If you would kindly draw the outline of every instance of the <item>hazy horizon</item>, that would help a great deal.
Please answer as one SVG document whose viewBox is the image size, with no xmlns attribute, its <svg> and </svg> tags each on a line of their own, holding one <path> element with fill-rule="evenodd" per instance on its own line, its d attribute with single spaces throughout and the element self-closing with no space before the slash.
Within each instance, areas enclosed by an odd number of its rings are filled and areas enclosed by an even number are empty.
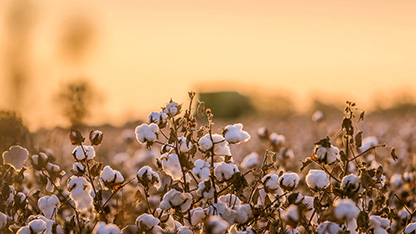
<svg viewBox="0 0 416 234">
<path fill-rule="evenodd" d="M 47 0 L 19 2 L 9 0 L 0 2 L 0 73 L 1 81 L 0 109 L 18 109 L 32 128 L 52 126 L 65 123 L 54 101 L 54 96 L 68 81 L 78 77 L 87 77 L 102 96 L 103 102 L 92 107 L 96 114 L 93 124 L 107 122 L 119 124 L 128 119 L 143 117 L 150 111 L 159 109 L 161 103 L 166 103 L 170 98 L 186 103 L 187 91 L 206 89 L 205 85 L 214 83 L 229 90 L 237 86 L 241 92 L 250 93 L 250 87 L 270 93 L 283 92 L 294 99 L 298 108 L 315 96 L 342 102 L 349 99 L 358 102 L 365 108 L 370 108 L 374 100 L 390 102 L 392 93 L 399 97 L 402 89 L 411 94 L 416 87 L 416 30 L 416 2 L 408 0 L 404 1 L 328 1 L 324 0 L 312 1 L 217 1 L 203 2 L 186 0 L 173 2 L 157 1 L 60 1 Z M 23 84 L 12 90 L 14 80 L 11 75 L 17 68 L 23 70 Z"/>
</svg>

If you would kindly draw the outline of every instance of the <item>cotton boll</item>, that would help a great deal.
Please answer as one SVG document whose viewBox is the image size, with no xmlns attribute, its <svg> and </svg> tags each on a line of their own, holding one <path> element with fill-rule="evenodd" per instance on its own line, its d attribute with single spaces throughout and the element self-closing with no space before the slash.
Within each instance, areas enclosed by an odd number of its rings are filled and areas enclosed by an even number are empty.
<svg viewBox="0 0 416 234">
<path fill-rule="evenodd" d="M 58 207 L 60 206 L 60 202 L 57 196 L 55 195 L 51 195 L 53 196 L 45 196 L 39 199 L 38 204 L 39 208 L 42 212 L 48 219 L 52 219 L 54 212 L 56 215 Z"/>
<path fill-rule="evenodd" d="M 33 167 L 37 170 L 41 170 L 45 167 L 48 162 L 48 156 L 44 153 L 40 153 L 37 155 L 33 155 L 30 159 Z"/>
<path fill-rule="evenodd" d="M 394 188 L 398 188 L 403 185 L 402 175 L 397 173 L 395 173 L 395 175 L 394 173 L 390 179 L 390 183 Z"/>
<path fill-rule="evenodd" d="M 149 187 L 155 184 L 160 182 L 160 179 L 157 173 L 156 173 L 148 166 L 144 166 L 138 171 L 137 176 L 138 182 L 148 188 Z"/>
<path fill-rule="evenodd" d="M 81 175 L 85 173 L 85 168 L 81 163 L 77 162 L 73 164 L 73 170 L 76 174 Z"/>
<path fill-rule="evenodd" d="M 336 147 L 332 145 L 326 146 L 328 145 L 316 145 L 314 151 L 314 156 L 318 161 L 326 164 L 331 164 L 340 159 L 339 153 L 339 149 Z"/>
<path fill-rule="evenodd" d="M 154 123 L 160 126 L 166 124 L 167 120 L 167 116 L 164 112 L 160 111 L 161 112 L 151 112 L 148 117 L 148 123 Z"/>
<path fill-rule="evenodd" d="M 213 143 L 211 139 L 209 134 L 207 134 L 200 138 L 200 140 L 198 142 L 199 147 L 203 152 L 207 151 L 211 149 L 213 145 Z"/>
<path fill-rule="evenodd" d="M 245 223 L 253 216 L 251 206 L 248 204 L 243 204 L 239 206 L 237 211 L 238 213 L 238 214 L 235 221 L 241 224 L 243 224 Z"/>
<path fill-rule="evenodd" d="M 199 159 L 194 162 L 194 164 L 193 173 L 199 178 L 203 180 L 205 180 L 209 179 L 210 171 L 210 164 L 207 162 L 201 159 Z"/>
<path fill-rule="evenodd" d="M 136 138 L 139 143 L 153 142 L 157 139 L 158 135 L 159 127 L 154 123 L 150 123 L 152 124 L 143 124 L 139 126 L 136 127 L 135 132 L 136 134 Z"/>
<path fill-rule="evenodd" d="M 82 211 L 87 211 L 87 210 L 92 208 L 92 205 L 93 199 L 91 195 L 92 188 L 91 185 L 85 178 L 81 177 L 72 176 L 69 180 L 68 185 L 68 187 L 70 191 L 70 198 L 75 201 L 76 208 Z"/>
<path fill-rule="evenodd" d="M 380 217 L 381 216 L 372 215 L 369 219 L 369 226 L 374 229 L 374 233 L 377 234 L 381 234 L 388 233 L 385 229 L 389 227 L 390 226 L 390 222 L 388 219 Z"/>
<path fill-rule="evenodd" d="M 322 223 L 322 224 L 317 227 L 316 232 L 316 233 L 321 234 L 335 234 L 341 232 L 342 230 L 339 226 L 338 224 L 332 222 L 326 221 Z"/>
<path fill-rule="evenodd" d="M 198 224 L 201 223 L 205 219 L 206 215 L 204 209 L 201 208 L 201 207 L 197 207 L 190 210 L 191 220 L 191 225 L 188 226 L 193 226 Z M 190 219 L 186 219 L 187 223 L 189 220 Z"/>
<path fill-rule="evenodd" d="M 264 186 L 266 192 L 274 193 L 276 190 L 280 189 L 278 182 L 279 176 L 275 174 L 268 174 L 262 178 L 262 182 Z"/>
<path fill-rule="evenodd" d="M 98 222 L 96 226 L 93 231 L 93 234 L 120 234 L 120 230 L 118 226 L 114 224 L 107 224 L 104 222 Z"/>
<path fill-rule="evenodd" d="M 83 145 L 81 146 L 82 145 L 78 146 L 73 150 L 72 154 L 75 160 L 80 161 L 85 159 L 90 160 L 92 160 L 95 156 L 95 151 L 93 147 L 91 146 Z"/>
<path fill-rule="evenodd" d="M 210 180 L 204 180 L 206 181 L 201 181 L 198 185 L 197 194 L 202 197 L 208 199 L 210 199 L 214 197 L 215 190 Z M 219 189 L 217 185 L 216 186 L 217 190 Z"/>
<path fill-rule="evenodd" d="M 172 189 L 167 193 L 165 194 L 162 201 L 159 206 L 161 209 L 166 210 L 177 207 L 180 207 L 182 211 L 185 211 L 189 209 L 192 202 L 192 195 L 188 193 L 182 193 L 174 189 Z"/>
<path fill-rule="evenodd" d="M 404 231 L 405 234 L 410 234 L 415 232 L 416 230 L 416 222 L 412 223 L 409 223 L 406 227 Z"/>
<path fill-rule="evenodd" d="M 297 206 L 292 204 L 292 205 L 289 206 L 282 215 L 286 223 L 293 227 L 296 227 L 298 222 L 299 222 L 300 217 L 299 215 L 299 211 Z"/>
<path fill-rule="evenodd" d="M 41 215 L 30 215 L 28 219 L 29 222 L 35 220 L 41 220 L 45 222 L 46 226 L 46 230 L 40 232 L 40 233 L 45 234 L 53 234 L 53 224 L 56 223 L 52 220 L 45 217 Z M 57 229 L 54 233 L 54 234 L 63 233 L 61 229 L 61 231 Z M 33 227 L 29 225 L 31 229 Z"/>
<path fill-rule="evenodd" d="M 29 153 L 28 150 L 20 146 L 11 146 L 8 151 L 5 151 L 2 155 L 3 158 L 5 163 L 8 163 L 18 170 L 22 169 L 23 166 L 25 161 L 28 157 Z"/>
<path fill-rule="evenodd" d="M 359 177 L 353 174 L 351 174 L 344 177 L 341 182 L 341 186 L 343 190 L 349 194 L 353 195 L 360 192 L 362 190 L 361 181 Z"/>
<path fill-rule="evenodd" d="M 178 103 L 171 100 L 170 103 L 167 104 L 164 110 L 164 113 L 168 115 L 169 116 L 174 116 L 178 114 L 179 114 L 181 107 L 182 106 L 178 104 Z"/>
<path fill-rule="evenodd" d="M 218 134 L 213 134 L 212 137 L 214 144 L 214 154 L 220 156 L 224 156 L 231 155 L 231 153 L 228 142 L 226 141 L 224 137 Z"/>
<path fill-rule="evenodd" d="M 238 167 L 234 164 L 232 163 L 228 163 L 222 162 L 216 166 L 214 170 L 214 174 L 216 178 L 220 181 L 225 181 L 231 179 L 234 174 L 239 171 Z"/>
<path fill-rule="evenodd" d="M 232 125 L 227 125 L 224 130 L 223 133 L 224 136 L 226 140 L 230 143 L 237 144 L 239 143 L 248 141 L 250 139 L 250 135 L 245 131 L 242 130 L 243 126 L 241 123 L 240 123 Z"/>
<path fill-rule="evenodd" d="M 192 142 L 189 141 L 187 145 L 187 139 L 184 137 L 179 137 L 178 139 L 179 147 L 179 151 L 182 152 L 188 152 L 192 147 Z"/>
<path fill-rule="evenodd" d="M 229 205 L 222 202 L 218 202 L 213 204 L 207 208 L 207 214 L 210 215 L 220 215 L 223 219 L 229 223 L 229 225 L 233 224 L 238 214 L 236 209 L 233 209 L 228 206 Z"/>
<path fill-rule="evenodd" d="M 36 233 L 40 233 L 46 231 L 46 222 L 44 220 L 40 219 L 35 219 L 28 223 L 29 228 L 34 232 Z"/>
<path fill-rule="evenodd" d="M 352 200 L 348 199 L 339 199 L 334 202 L 334 211 L 335 217 L 339 220 L 344 221 L 348 221 L 354 218 L 358 218 L 357 217 L 360 211 Z"/>
<path fill-rule="evenodd" d="M 193 231 L 187 227 L 183 226 L 181 227 L 177 230 L 177 234 L 193 234 Z"/>
<path fill-rule="evenodd" d="M 205 225 L 205 231 L 206 233 L 215 234 L 224 234 L 227 230 L 229 226 L 230 226 L 228 222 L 227 222 L 219 216 L 217 215 L 213 215 L 208 218 Z"/>
<path fill-rule="evenodd" d="M 295 173 L 284 173 L 279 179 L 279 181 L 280 187 L 287 191 L 293 191 L 297 186 L 299 182 L 299 176 Z"/>
<path fill-rule="evenodd" d="M 163 169 L 166 173 L 167 174 L 172 177 L 173 180 L 180 180 L 182 177 L 182 168 L 179 161 L 178 155 L 174 153 L 165 153 L 160 157 L 160 161 L 161 159 Z"/>
<path fill-rule="evenodd" d="M 376 146 L 378 143 L 378 139 L 374 136 L 370 136 L 365 138 L 362 140 L 362 146 L 360 147 L 360 151 L 363 152 L 371 148 L 372 147 Z"/>
<path fill-rule="evenodd" d="M 309 171 L 306 177 L 306 182 L 308 187 L 313 190 L 322 190 L 329 186 L 329 180 L 328 175 L 324 172 L 325 171 L 312 169 L 312 170 Z"/>
<path fill-rule="evenodd" d="M 251 169 L 259 166 L 260 162 L 259 161 L 259 156 L 256 152 L 252 152 L 244 158 L 240 165 L 242 168 Z"/>
<path fill-rule="evenodd" d="M 151 215 L 145 213 L 145 214 L 140 215 L 136 220 L 136 225 L 138 229 L 138 231 L 143 232 L 148 232 L 157 233 L 156 230 L 161 228 L 157 225 L 160 223 L 160 220 L 156 218 Z"/>
<path fill-rule="evenodd" d="M 272 133 L 269 137 L 269 139 L 272 145 L 278 147 L 282 146 L 286 141 L 286 137 L 284 135 L 280 135 L 276 133 Z"/>
<path fill-rule="evenodd" d="M 22 227 L 18 230 L 16 234 L 32 234 L 32 233 L 31 229 L 27 226 L 23 226 L 25 227 Z"/>
<path fill-rule="evenodd" d="M 4 213 L 0 212 L 0 229 L 2 229 L 6 226 L 7 222 L 7 217 Z"/>
<path fill-rule="evenodd" d="M 210 136 L 211 135 L 207 134 L 200 138 L 198 142 L 199 147 L 201 151 L 205 152 L 209 150 L 213 147 L 214 147 L 214 155 L 222 156 L 231 155 L 231 152 L 228 143 L 223 136 L 218 134 L 214 134 Z M 211 139 L 212 136 L 212 141 Z"/>
<path fill-rule="evenodd" d="M 109 166 L 105 166 L 100 175 L 100 179 L 105 183 L 103 184 L 109 185 L 109 187 L 113 187 L 113 185 L 120 184 L 124 181 L 124 178 L 119 171 L 115 170 L 114 170 Z"/>
</svg>

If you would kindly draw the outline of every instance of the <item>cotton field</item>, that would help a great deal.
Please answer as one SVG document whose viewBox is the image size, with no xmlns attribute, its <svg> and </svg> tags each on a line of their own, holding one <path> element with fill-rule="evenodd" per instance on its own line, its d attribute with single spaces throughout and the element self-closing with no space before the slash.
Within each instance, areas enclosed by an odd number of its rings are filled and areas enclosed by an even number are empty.
<svg viewBox="0 0 416 234">
<path fill-rule="evenodd" d="M 415 133 L 409 128 L 391 130 L 392 126 L 376 125 L 381 121 L 367 122 L 365 112 L 352 102 L 347 102 L 342 116 L 333 123 L 325 120 L 324 112 L 316 111 L 308 120 L 309 126 L 296 125 L 292 122 L 279 122 L 250 120 L 248 124 L 236 122 L 217 124 L 215 114 L 195 99 L 195 93 L 189 92 L 189 100 L 171 101 L 150 113 L 146 121 L 134 127 L 113 132 L 102 129 L 79 129 L 65 130 L 65 134 L 46 135 L 36 142 L 44 148 L 32 151 L 16 144 L 2 153 L 0 169 L 0 233 L 34 234 L 73 233 L 115 234 L 150 233 L 208 234 L 300 233 L 337 234 L 344 233 L 416 233 L 416 198 L 414 153 L 412 147 Z"/>
</svg>

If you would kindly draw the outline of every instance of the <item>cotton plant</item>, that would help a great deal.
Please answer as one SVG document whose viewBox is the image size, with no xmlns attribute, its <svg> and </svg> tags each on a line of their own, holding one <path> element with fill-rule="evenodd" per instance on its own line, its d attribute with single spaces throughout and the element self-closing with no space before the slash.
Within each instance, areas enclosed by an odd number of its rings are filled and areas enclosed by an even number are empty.
<svg viewBox="0 0 416 234">
<path fill-rule="evenodd" d="M 340 130 L 335 134 L 303 147 L 309 149 L 308 157 L 304 158 L 300 168 L 296 168 L 302 152 L 290 146 L 293 139 L 263 128 L 257 130 L 257 136 L 267 143 L 264 155 L 258 155 L 259 147 L 252 148 L 256 143 L 248 143 L 254 140 L 241 123 L 228 124 L 223 128 L 214 126 L 214 113 L 200 102 L 194 110 L 194 93 L 190 93 L 189 106 L 171 100 L 159 110 L 155 110 L 148 115 L 147 121 L 129 130 L 129 140 L 121 140 L 122 147 L 110 151 L 111 164 L 100 163 L 104 131 L 94 130 L 89 132 L 89 143 L 84 143 L 85 139 L 79 130 L 71 130 L 69 134 L 70 143 L 74 145 L 72 152 L 68 152 L 71 170 L 64 171 L 60 166 L 60 161 L 44 152 L 35 152 L 21 165 L 11 161 L 9 153 L 3 153 L 0 169 L 1 186 L 0 195 L 0 233 L 11 230 L 15 233 L 117 233 L 322 233 L 413 233 L 415 229 L 414 202 L 412 192 L 415 174 L 413 169 L 390 172 L 385 164 L 383 148 L 391 146 L 375 143 L 368 145 L 358 124 L 364 117 L 364 113 L 349 101 L 346 106 Z M 201 125 L 194 114 L 207 120 L 207 124 Z M 392 159 L 398 158 L 393 148 L 391 154 Z M 249 153 L 245 151 L 244 144 L 248 144 Z M 130 141 L 136 136 L 136 145 Z M 28 175 L 29 170 L 34 176 Z"/>
</svg>

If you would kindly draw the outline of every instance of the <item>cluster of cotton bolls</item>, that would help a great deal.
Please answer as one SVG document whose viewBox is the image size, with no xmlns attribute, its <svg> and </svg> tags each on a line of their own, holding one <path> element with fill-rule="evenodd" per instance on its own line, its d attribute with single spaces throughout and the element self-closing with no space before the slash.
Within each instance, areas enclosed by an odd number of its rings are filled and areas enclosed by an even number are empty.
<svg viewBox="0 0 416 234">
<path fill-rule="evenodd" d="M 250 128 L 239 123 L 215 127 L 213 113 L 201 104 L 197 107 L 198 114 L 206 119 L 206 124 L 199 127 L 191 104 L 195 94 L 190 92 L 190 104 L 188 108 L 172 100 L 160 109 L 150 113 L 146 122 L 123 132 L 121 138 L 128 146 L 126 150 L 115 152 L 108 165 L 101 162 L 101 145 L 104 131 L 95 130 L 89 133 L 90 144 L 84 144 L 85 139 L 78 130 L 70 130 L 69 139 L 74 148 L 66 153 L 72 161 L 72 168 L 66 172 L 61 169 L 54 157 L 47 153 L 36 151 L 31 157 L 25 147 L 13 146 L 2 154 L 0 166 L 0 233 L 30 234 L 35 233 L 91 233 L 95 234 L 168 233 L 190 234 L 195 233 L 223 234 L 286 233 L 376 233 L 416 233 L 416 203 L 415 186 L 416 170 L 411 166 L 391 163 L 398 157 L 393 149 L 386 153 L 384 149 L 389 148 L 375 137 L 362 137 L 364 133 L 356 128 L 355 112 L 361 111 L 348 101 L 340 131 L 335 130 L 336 134 L 305 146 L 308 150 L 301 159 L 301 169 L 296 166 L 292 137 L 262 128 L 257 130 L 258 141 L 254 147 Z M 311 118 L 318 123 L 323 120 L 323 113 L 317 113 Z M 394 165 L 398 169 L 390 171 L 388 165 Z"/>
</svg>

